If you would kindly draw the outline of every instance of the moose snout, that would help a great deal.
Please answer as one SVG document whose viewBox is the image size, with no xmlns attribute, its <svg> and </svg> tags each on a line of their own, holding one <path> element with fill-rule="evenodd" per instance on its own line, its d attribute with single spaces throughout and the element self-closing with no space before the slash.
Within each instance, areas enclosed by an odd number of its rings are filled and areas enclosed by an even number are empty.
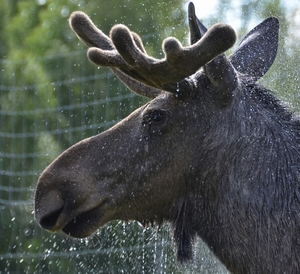
<svg viewBox="0 0 300 274">
<path fill-rule="evenodd" d="M 59 229 L 61 225 L 59 221 L 62 212 L 64 208 L 65 203 L 61 195 L 58 190 L 50 190 L 50 191 L 43 195 L 40 199 L 36 199 L 36 204 L 35 215 L 36 219 L 40 225 L 42 227 L 47 230 L 51 231 L 55 231 Z M 39 197 L 38 193 L 36 193 L 36 196 Z"/>
<path fill-rule="evenodd" d="M 80 173 L 76 173 L 78 179 L 71 178 L 72 180 L 65 179 L 65 175 L 69 174 L 63 170 L 59 173 L 56 168 L 56 166 L 51 166 L 40 176 L 35 194 L 35 216 L 36 220 L 42 228 L 52 232 L 61 232 L 69 236 L 77 238 L 82 238 L 90 236 L 97 228 L 109 220 L 110 220 L 110 216 L 107 212 L 106 208 L 107 204 L 106 200 L 106 196 L 101 196 L 101 194 L 96 194 L 90 183 L 84 180 Z M 88 222 L 89 226 L 86 225 Z"/>
</svg>

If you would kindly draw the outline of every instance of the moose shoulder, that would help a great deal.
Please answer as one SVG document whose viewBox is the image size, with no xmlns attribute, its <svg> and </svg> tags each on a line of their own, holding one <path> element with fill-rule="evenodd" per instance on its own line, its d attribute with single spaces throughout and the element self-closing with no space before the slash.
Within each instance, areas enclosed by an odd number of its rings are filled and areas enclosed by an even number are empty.
<svg viewBox="0 0 300 274">
<path fill-rule="evenodd" d="M 191 46 L 184 47 L 174 38 L 167 38 L 163 44 L 165 58 L 160 60 L 148 56 L 138 35 L 122 25 L 113 26 L 109 37 L 96 27 L 84 13 L 76 12 L 71 15 L 70 25 L 80 39 L 88 45 L 88 58 L 99 66 L 109 66 L 120 79 L 135 92 L 153 99 L 107 131 L 79 142 L 64 152 L 46 168 L 39 179 L 35 194 L 35 216 L 41 226 L 50 231 L 61 231 L 73 237 L 87 237 L 110 220 L 136 220 L 142 223 L 153 222 L 160 224 L 166 221 L 172 224 L 178 260 L 182 262 L 190 260 L 193 254 L 193 242 L 196 236 L 200 236 L 229 270 L 234 273 L 300 273 L 300 173 L 300 123 L 274 96 L 270 91 L 256 83 L 269 69 L 276 57 L 279 24 L 277 18 L 269 18 L 249 32 L 231 56 L 227 58 L 223 53 L 235 43 L 235 33 L 229 25 L 217 24 L 207 30 L 195 15 L 194 5 L 189 3 L 189 19 Z"/>
</svg>

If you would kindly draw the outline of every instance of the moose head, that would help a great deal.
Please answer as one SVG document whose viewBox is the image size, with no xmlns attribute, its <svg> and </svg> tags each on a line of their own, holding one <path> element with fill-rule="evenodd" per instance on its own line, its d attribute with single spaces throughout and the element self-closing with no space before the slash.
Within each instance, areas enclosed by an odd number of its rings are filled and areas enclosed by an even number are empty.
<svg viewBox="0 0 300 274">
<path fill-rule="evenodd" d="M 250 31 L 229 58 L 223 53 L 235 44 L 236 36 L 234 31 L 229 25 L 217 24 L 207 30 L 195 15 L 194 5 L 189 3 L 190 46 L 183 47 L 176 38 L 167 38 L 163 43 L 165 58 L 159 60 L 148 56 L 139 36 L 123 25 L 114 25 L 108 38 L 83 12 L 74 12 L 69 19 L 71 27 L 82 41 L 88 46 L 88 58 L 98 66 L 107 66 L 133 91 L 152 100 L 103 133 L 83 140 L 65 151 L 47 167 L 39 178 L 35 194 L 35 216 L 41 227 L 53 232 L 62 231 L 69 236 L 79 238 L 87 237 L 111 220 L 136 220 L 143 224 L 171 222 L 178 260 L 184 262 L 191 259 L 193 254 L 193 243 L 196 236 L 200 236 L 230 271 L 240 273 L 299 271 L 300 230 L 299 153 L 299 123 L 268 90 L 256 83 L 269 69 L 276 57 L 279 24 L 276 18 L 269 18 Z"/>
</svg>

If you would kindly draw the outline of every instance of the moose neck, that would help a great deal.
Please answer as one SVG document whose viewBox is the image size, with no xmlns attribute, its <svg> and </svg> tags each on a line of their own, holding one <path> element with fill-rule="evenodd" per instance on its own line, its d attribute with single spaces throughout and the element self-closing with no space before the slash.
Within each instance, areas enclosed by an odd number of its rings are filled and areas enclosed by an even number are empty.
<svg viewBox="0 0 300 274">
<path fill-rule="evenodd" d="M 189 203 L 193 203 L 190 207 L 190 212 L 185 213 L 188 219 L 193 222 L 190 226 L 208 245 L 222 262 L 230 269 L 235 270 L 240 269 L 240 273 L 256 272 L 256 266 L 249 263 L 258 261 L 260 257 L 267 258 L 269 256 L 261 256 L 267 249 L 244 249 L 249 243 L 258 241 L 265 242 L 260 247 L 271 245 L 262 231 L 268 230 L 275 233 L 276 227 L 269 227 L 268 216 L 275 219 L 276 223 L 280 224 L 280 214 L 287 216 L 292 211 L 293 203 L 283 206 L 285 199 L 291 200 L 297 179 L 300 175 L 296 167 L 300 161 L 299 157 L 289 157 L 300 143 L 298 134 L 287 130 L 288 124 L 295 123 L 299 129 L 300 123 L 292 121 L 291 116 L 266 89 L 250 83 L 243 83 L 244 87 L 234 97 L 232 104 L 225 109 L 213 119 L 211 126 L 202 142 L 202 152 L 199 156 L 198 171 L 191 180 L 195 183 L 192 192 L 197 195 L 190 195 Z M 245 234 L 244 238 L 229 237 L 228 235 L 241 235 L 241 232 Z M 195 211 L 194 203 L 198 205 L 199 210 Z M 269 259 L 275 254 L 270 252 Z M 273 211 L 278 213 L 272 217 Z M 257 220 L 261 220 L 258 225 Z"/>
</svg>

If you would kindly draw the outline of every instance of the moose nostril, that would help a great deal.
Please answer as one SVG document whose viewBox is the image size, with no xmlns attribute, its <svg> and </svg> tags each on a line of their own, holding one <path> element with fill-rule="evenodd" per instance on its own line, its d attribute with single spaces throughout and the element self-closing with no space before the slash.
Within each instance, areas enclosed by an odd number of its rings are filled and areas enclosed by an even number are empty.
<svg viewBox="0 0 300 274">
<path fill-rule="evenodd" d="M 42 217 L 40 221 L 40 225 L 45 229 L 50 230 L 54 228 L 60 215 L 63 209 L 63 206 L 61 206 L 61 208 L 56 209 L 50 212 L 46 215 Z"/>
<path fill-rule="evenodd" d="M 35 216 L 38 222 L 41 226 L 42 227 L 48 230 L 54 230 L 57 228 L 59 220 L 59 216 L 60 216 L 65 206 L 65 202 L 63 198 L 61 193 L 57 190 L 52 190 L 45 192 L 47 193 L 38 190 L 36 191 L 35 202 Z"/>
</svg>

